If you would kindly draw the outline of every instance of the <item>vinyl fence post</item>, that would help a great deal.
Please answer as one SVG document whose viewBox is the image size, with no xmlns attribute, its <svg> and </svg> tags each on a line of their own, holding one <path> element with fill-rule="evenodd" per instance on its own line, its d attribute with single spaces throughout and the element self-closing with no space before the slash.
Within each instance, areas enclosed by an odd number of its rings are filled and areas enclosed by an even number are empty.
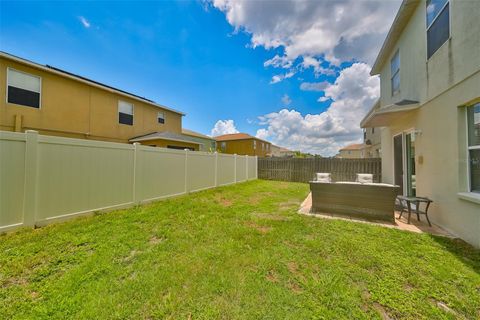
<svg viewBox="0 0 480 320">
<path fill-rule="evenodd" d="M 218 185 L 218 152 L 215 151 L 214 153 L 215 157 L 215 168 L 214 179 L 215 177 L 214 186 L 217 187 Z"/>
<path fill-rule="evenodd" d="M 38 132 L 33 130 L 28 130 L 25 132 L 26 138 L 25 163 L 25 184 L 24 195 L 23 218 L 23 226 L 34 227 L 36 223 L 37 209 L 37 192 L 38 170 Z"/>
<path fill-rule="evenodd" d="M 248 155 L 245 155 L 246 167 L 246 181 L 250 180 L 249 179 L 248 164 Z"/>
<path fill-rule="evenodd" d="M 133 195 L 132 200 L 133 198 L 133 204 L 135 205 L 139 203 L 138 195 L 139 193 L 137 189 L 139 185 L 137 182 L 139 172 L 139 160 L 138 162 L 139 147 L 140 143 L 136 142 L 132 145 L 134 146 L 134 150 L 133 171 Z"/>
<path fill-rule="evenodd" d="M 187 183 L 188 185 L 188 177 L 187 179 L 188 172 L 188 168 L 187 170 L 188 164 L 188 149 L 185 149 L 185 182 L 184 180 L 185 188 L 185 193 L 188 193 L 188 188 Z"/>
<path fill-rule="evenodd" d="M 237 183 L 237 154 L 234 154 L 234 183 Z"/>
<path fill-rule="evenodd" d="M 255 179 L 258 179 L 258 156 L 255 156 Z"/>
</svg>

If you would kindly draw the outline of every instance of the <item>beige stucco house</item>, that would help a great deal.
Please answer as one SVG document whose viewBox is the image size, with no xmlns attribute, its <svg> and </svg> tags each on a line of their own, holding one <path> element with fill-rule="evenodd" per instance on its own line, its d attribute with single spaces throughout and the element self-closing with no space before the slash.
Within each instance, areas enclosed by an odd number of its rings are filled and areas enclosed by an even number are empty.
<svg viewBox="0 0 480 320">
<path fill-rule="evenodd" d="M 434 222 L 475 246 L 480 247 L 480 19 L 480 1 L 432 0 L 404 0 L 371 71 L 371 75 L 380 75 L 381 85 L 381 99 L 360 123 L 363 128 L 381 127 L 382 178 L 384 182 L 400 185 L 404 194 L 430 197 L 434 202 L 428 214 Z"/>
</svg>

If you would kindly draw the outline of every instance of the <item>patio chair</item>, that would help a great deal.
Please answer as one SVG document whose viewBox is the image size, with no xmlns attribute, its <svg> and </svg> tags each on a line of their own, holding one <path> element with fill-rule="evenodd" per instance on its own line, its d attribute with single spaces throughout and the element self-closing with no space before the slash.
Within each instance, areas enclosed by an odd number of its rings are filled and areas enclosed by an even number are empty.
<svg viewBox="0 0 480 320">
<path fill-rule="evenodd" d="M 326 183 L 330 183 L 332 182 L 331 178 L 331 174 L 329 173 L 316 173 L 315 176 L 314 181 L 317 182 Z"/>
<path fill-rule="evenodd" d="M 357 173 L 356 176 L 356 182 L 363 183 L 373 183 L 373 174 L 361 173 Z"/>
</svg>

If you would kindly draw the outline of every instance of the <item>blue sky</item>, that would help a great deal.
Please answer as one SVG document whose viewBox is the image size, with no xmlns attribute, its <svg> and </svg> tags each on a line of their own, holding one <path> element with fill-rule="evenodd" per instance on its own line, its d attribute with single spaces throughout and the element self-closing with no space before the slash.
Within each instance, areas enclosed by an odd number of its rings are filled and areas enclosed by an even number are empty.
<svg viewBox="0 0 480 320">
<path fill-rule="evenodd" d="M 320 115 L 332 104 L 332 98 L 318 101 L 324 92 L 301 90 L 302 83 L 334 83 L 342 70 L 363 59 L 359 58 L 339 59 L 334 63 L 325 57 L 330 54 L 321 48 L 314 52 L 302 52 L 288 56 L 289 63 L 274 67 L 263 65 L 275 56 L 286 57 L 293 43 L 270 45 L 266 42 L 254 40 L 256 35 L 278 39 L 296 36 L 268 34 L 270 25 L 258 28 L 255 20 L 236 21 L 229 18 L 229 10 L 234 10 L 231 1 L 209 3 L 197 1 L 134 2 L 2 2 L 0 13 L 0 50 L 43 64 L 49 64 L 148 98 L 165 105 L 185 112 L 184 127 L 204 133 L 209 134 L 218 120 L 233 120 L 235 128 L 239 131 L 257 135 L 292 148 L 299 142 L 299 148 L 322 153 L 320 145 L 328 143 L 320 133 L 315 141 L 306 137 L 300 142 L 287 138 L 296 131 L 292 128 L 282 139 L 280 132 L 287 124 L 280 128 L 271 128 L 273 120 L 261 116 L 273 113 L 278 114 L 284 108 L 289 111 L 296 110 L 304 122 L 307 114 Z M 301 66 L 305 56 L 312 57 L 328 71 L 315 71 L 313 67 Z M 295 75 L 273 84 L 272 76 L 290 73 Z M 276 16 L 259 18 L 271 22 L 275 31 Z M 347 142 L 358 140 L 360 133 L 356 132 Z M 304 126 L 312 126 L 307 121 Z"/>
</svg>

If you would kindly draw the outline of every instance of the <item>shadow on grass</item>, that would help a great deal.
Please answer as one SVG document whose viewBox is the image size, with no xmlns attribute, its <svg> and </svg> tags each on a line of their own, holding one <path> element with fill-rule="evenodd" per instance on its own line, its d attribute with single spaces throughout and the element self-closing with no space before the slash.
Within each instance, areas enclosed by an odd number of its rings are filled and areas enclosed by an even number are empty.
<svg viewBox="0 0 480 320">
<path fill-rule="evenodd" d="M 441 236 L 431 235 L 429 236 L 446 250 L 456 256 L 458 260 L 478 274 L 480 274 L 480 249 L 477 249 L 463 240 L 458 238 L 454 238 L 454 239 Z"/>
</svg>

